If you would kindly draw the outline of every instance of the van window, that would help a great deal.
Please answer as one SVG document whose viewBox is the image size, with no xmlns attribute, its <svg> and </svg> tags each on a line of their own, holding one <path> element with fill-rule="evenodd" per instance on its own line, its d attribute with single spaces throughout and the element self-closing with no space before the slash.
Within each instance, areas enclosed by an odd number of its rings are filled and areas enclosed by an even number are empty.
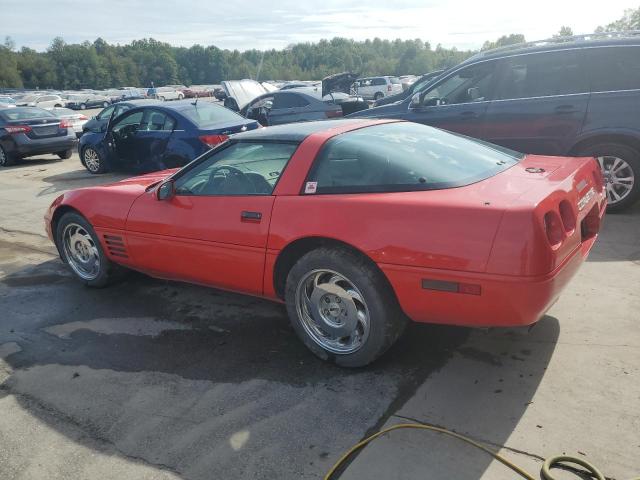
<svg viewBox="0 0 640 480">
<path fill-rule="evenodd" d="M 496 75 L 496 61 L 490 61 L 468 66 L 458 71 L 444 80 L 435 87 L 428 91 L 423 101 L 426 102 L 432 99 L 439 99 L 445 104 L 457 104 L 490 100 L 491 98 L 491 91 Z"/>
<path fill-rule="evenodd" d="M 509 57 L 504 60 L 503 73 L 496 96 L 500 99 L 515 99 L 581 93 L 588 91 L 584 73 L 579 62 L 578 54 L 574 51 L 563 51 L 559 52 L 550 52 Z"/>
<path fill-rule="evenodd" d="M 386 85 L 386 80 L 383 78 L 374 78 L 371 83 L 371 85 L 375 86 L 379 86 Z"/>
<path fill-rule="evenodd" d="M 280 93 L 282 94 L 275 95 L 273 109 L 278 109 L 293 108 L 304 107 L 310 104 L 305 98 L 300 95 L 293 93 Z"/>
<path fill-rule="evenodd" d="M 591 82 L 591 87 L 593 92 L 623 90 L 640 89 L 640 47 L 636 46 L 620 46 L 618 47 L 613 47 L 585 49 L 585 53 Z"/>
</svg>

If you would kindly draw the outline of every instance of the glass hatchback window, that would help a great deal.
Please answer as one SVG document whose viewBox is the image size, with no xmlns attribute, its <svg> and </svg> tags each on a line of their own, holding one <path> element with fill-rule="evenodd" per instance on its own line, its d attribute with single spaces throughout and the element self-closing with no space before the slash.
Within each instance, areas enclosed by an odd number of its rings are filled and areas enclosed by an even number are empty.
<svg viewBox="0 0 640 480">
<path fill-rule="evenodd" d="M 176 194 L 181 195 L 270 195 L 287 163 L 297 148 L 297 144 L 268 142 L 241 142 L 232 144 L 222 150 L 214 151 L 210 155 L 188 169 L 176 181 Z"/>
<path fill-rule="evenodd" d="M 308 178 L 308 182 L 316 182 L 316 193 L 352 193 L 409 191 L 439 189 L 463 186 L 488 178 L 512 166 L 522 158 L 522 154 L 472 139 L 415 123 L 401 122 L 367 127 L 336 136 L 327 142 L 316 160 Z"/>
</svg>

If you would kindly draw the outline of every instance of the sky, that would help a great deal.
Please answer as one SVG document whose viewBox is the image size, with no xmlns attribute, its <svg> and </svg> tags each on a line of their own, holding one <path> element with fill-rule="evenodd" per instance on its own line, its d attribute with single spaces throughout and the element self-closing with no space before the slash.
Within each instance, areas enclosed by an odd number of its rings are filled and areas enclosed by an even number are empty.
<svg viewBox="0 0 640 480">
<path fill-rule="evenodd" d="M 13 0 L 0 0 L 0 37 L 11 36 L 18 48 L 25 46 L 44 51 L 55 36 L 60 36 L 68 43 L 76 43 L 101 37 L 108 42 L 124 44 L 136 39 L 151 37 L 178 46 L 190 46 L 197 43 L 238 50 L 281 48 L 293 43 L 314 41 L 338 36 L 361 40 L 378 37 L 385 39 L 410 39 L 419 38 L 432 44 L 461 49 L 477 49 L 487 40 L 494 40 L 505 34 L 523 33 L 528 41 L 549 38 L 563 25 L 570 26 L 575 34 L 592 32 L 599 25 L 605 25 L 621 17 L 625 9 L 638 7 L 638 1 L 610 0 L 604 2 L 568 0 L 539 0 L 532 2 L 513 2 L 493 0 L 339 0 L 316 0 L 309 2 L 298 0 L 255 1 L 251 0 L 192 0 L 188 1 L 168 0 L 143 1 L 135 0 L 54 0 L 32 0 L 20 2 Z"/>
</svg>

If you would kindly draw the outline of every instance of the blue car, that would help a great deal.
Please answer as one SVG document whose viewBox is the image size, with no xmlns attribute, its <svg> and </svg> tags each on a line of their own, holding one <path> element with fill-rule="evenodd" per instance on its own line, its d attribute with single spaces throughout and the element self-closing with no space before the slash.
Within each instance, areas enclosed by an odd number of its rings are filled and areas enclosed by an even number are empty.
<svg viewBox="0 0 640 480">
<path fill-rule="evenodd" d="M 228 109 L 211 103 L 187 100 L 160 105 L 156 104 L 137 107 L 129 110 L 110 120 L 104 132 L 87 132 L 82 137 L 78 146 L 81 162 L 90 173 L 97 174 L 113 170 L 125 170 L 142 173 L 171 168 L 181 167 L 225 140 L 232 134 L 257 128 L 261 126 L 257 121 L 247 119 Z"/>
<path fill-rule="evenodd" d="M 609 212 L 621 211 L 633 205 L 640 197 L 640 35 L 631 32 L 556 39 L 509 46 L 482 52 L 442 74 L 422 91 L 401 102 L 358 112 L 352 116 L 372 118 L 397 118 L 434 126 L 483 140 L 525 153 L 564 156 L 593 156 L 599 161 L 606 185 Z"/>
</svg>

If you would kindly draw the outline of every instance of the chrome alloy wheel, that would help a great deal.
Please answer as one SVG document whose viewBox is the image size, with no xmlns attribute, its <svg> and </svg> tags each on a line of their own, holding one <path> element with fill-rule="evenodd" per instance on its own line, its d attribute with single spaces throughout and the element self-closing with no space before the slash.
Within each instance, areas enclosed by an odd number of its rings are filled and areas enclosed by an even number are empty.
<svg viewBox="0 0 640 480">
<path fill-rule="evenodd" d="M 98 153 L 94 149 L 90 148 L 86 148 L 84 151 L 84 161 L 87 168 L 89 170 L 92 172 L 97 172 L 100 167 L 100 159 Z"/>
<path fill-rule="evenodd" d="M 62 239 L 65 256 L 68 263 L 77 275 L 84 280 L 91 281 L 98 277 L 100 270 L 100 255 L 98 249 L 89 233 L 84 227 L 75 223 L 70 223 L 65 228 L 63 232 Z"/>
<path fill-rule="evenodd" d="M 633 188 L 635 179 L 633 170 L 629 164 L 621 158 L 614 156 L 605 156 L 596 157 L 599 163 L 604 177 L 606 190 L 609 204 L 614 204 L 621 201 L 629 195 Z"/>
<path fill-rule="evenodd" d="M 335 271 L 319 269 L 309 272 L 299 282 L 296 291 L 296 308 L 298 316 L 304 329 L 314 342 L 327 351 L 338 354 L 351 354 L 360 349 L 367 340 L 370 330 L 369 312 L 363 296 L 351 281 Z"/>
</svg>

